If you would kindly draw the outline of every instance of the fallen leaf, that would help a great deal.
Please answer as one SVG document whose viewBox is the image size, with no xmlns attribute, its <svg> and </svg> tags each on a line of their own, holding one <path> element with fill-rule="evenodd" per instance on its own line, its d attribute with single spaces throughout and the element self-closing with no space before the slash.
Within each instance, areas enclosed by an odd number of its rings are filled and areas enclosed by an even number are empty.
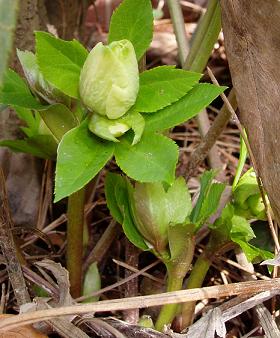
<svg viewBox="0 0 280 338">
<path fill-rule="evenodd" d="M 30 325 L 25 325 L 27 326 L 20 326 L 17 330 L 16 328 L 14 329 L 9 330 L 1 329 L 0 332 L 0 338 L 47 338 L 49 337 L 45 335 L 36 330 Z M 6 314 L 1 314 L 0 317 L 0 321 L 1 319 L 1 318 L 5 318 L 13 316 L 14 315 Z"/>
</svg>

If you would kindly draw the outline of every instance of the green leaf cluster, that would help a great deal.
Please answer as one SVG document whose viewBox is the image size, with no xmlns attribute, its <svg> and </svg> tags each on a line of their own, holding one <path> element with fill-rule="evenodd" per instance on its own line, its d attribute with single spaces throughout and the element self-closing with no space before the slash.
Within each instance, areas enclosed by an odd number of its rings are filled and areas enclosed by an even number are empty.
<svg viewBox="0 0 280 338">
<path fill-rule="evenodd" d="M 210 226 L 211 231 L 211 235 L 209 245 L 210 249 L 215 248 L 216 252 L 217 250 L 230 242 L 233 242 L 240 246 L 246 255 L 248 260 L 255 263 L 265 259 L 272 258 L 273 254 L 267 251 L 256 247 L 249 243 L 255 236 L 252 228 L 249 222 L 245 218 L 235 214 L 235 208 L 233 204 L 229 203 L 223 210 L 220 218 L 218 218 L 214 224 Z"/>
<path fill-rule="evenodd" d="M 139 93 L 134 106 L 121 119 L 108 125 L 106 120 L 97 124 L 90 112 L 83 107 L 79 95 L 80 72 L 88 55 L 87 51 L 77 40 L 65 41 L 57 38 L 46 32 L 36 32 L 36 53 L 17 51 L 24 71 L 26 81 L 11 69 L 6 72 L 0 92 L 0 103 L 14 107 L 25 124 L 23 130 L 26 135 L 25 139 L 15 141 L 7 140 L 1 141 L 1 145 L 9 147 L 13 150 L 27 152 L 43 158 L 55 158 L 55 152 L 57 147 L 57 160 L 55 184 L 55 202 L 80 189 L 92 179 L 113 156 L 122 171 L 130 177 L 140 182 L 165 182 L 170 185 L 174 182 L 176 164 L 178 160 L 178 147 L 172 140 L 162 135 L 164 131 L 188 120 L 213 101 L 225 88 L 208 84 L 197 83 L 202 75 L 168 66 L 164 66 L 145 71 L 140 74 Z M 126 39 L 132 42 L 138 61 L 149 47 L 152 38 L 153 24 L 152 8 L 150 0 L 124 0 L 112 16 L 108 41 L 110 42 Z M 109 127 L 117 136 L 119 130 L 125 130 L 125 134 L 119 137 L 107 132 Z M 203 207 L 211 210 L 211 205 Z M 198 221 L 203 222 L 202 218 Z"/>
<path fill-rule="evenodd" d="M 183 257 L 187 257 L 186 244 L 189 240 L 193 240 L 194 234 L 206 219 L 215 212 L 218 206 L 220 197 L 224 188 L 223 184 L 212 183 L 214 172 L 206 172 L 202 178 L 202 184 L 200 196 L 194 208 L 192 206 L 190 194 L 185 181 L 183 177 L 179 177 L 171 184 L 167 186 L 161 182 L 151 183 L 143 183 L 137 182 L 132 186 L 129 180 L 117 174 L 108 173 L 105 182 L 105 189 L 107 204 L 113 217 L 122 225 L 126 235 L 131 242 L 142 250 L 151 250 L 166 263 L 170 261 L 184 261 Z M 200 201 L 203 197 L 205 204 Z"/>
</svg>

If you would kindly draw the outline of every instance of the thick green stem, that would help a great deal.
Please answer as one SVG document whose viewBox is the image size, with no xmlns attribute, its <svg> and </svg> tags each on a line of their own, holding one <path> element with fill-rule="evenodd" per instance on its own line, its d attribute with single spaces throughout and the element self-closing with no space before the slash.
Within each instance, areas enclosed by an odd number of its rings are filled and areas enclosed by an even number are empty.
<svg viewBox="0 0 280 338">
<path fill-rule="evenodd" d="M 167 304 L 169 305 L 164 305 L 161 309 L 159 316 L 155 325 L 156 330 L 161 331 L 163 331 L 165 325 L 166 325 L 172 322 L 176 314 L 176 311 L 178 307 L 178 304 Z M 167 292 L 181 290 L 184 277 L 177 277 L 173 272 L 171 268 L 169 271 L 168 269 L 168 279 Z"/>
<path fill-rule="evenodd" d="M 221 29 L 221 11 L 220 6 L 218 0 L 210 0 L 206 12 L 199 22 L 198 27 L 193 38 L 190 51 L 183 67 L 184 69 L 198 72 L 202 72 L 206 66 L 210 55 L 214 45 L 217 40 L 219 33 Z"/>
<path fill-rule="evenodd" d="M 67 215 L 68 219 L 67 230 L 67 267 L 69 274 L 71 296 L 74 298 L 81 296 L 82 286 L 82 274 L 83 252 L 83 237 L 84 215 L 85 187 L 69 196 L 68 201 L 68 206 Z"/>
<path fill-rule="evenodd" d="M 190 289 L 195 288 L 199 288 L 202 286 L 203 282 L 211 264 L 211 262 L 203 252 L 198 258 L 192 270 L 187 282 L 187 288 Z M 192 324 L 194 313 L 196 302 L 187 302 L 182 305 L 182 328 L 185 328 Z"/>
<path fill-rule="evenodd" d="M 189 270 L 191 263 L 193 259 L 195 246 L 194 236 L 190 233 L 183 241 L 175 240 L 177 247 L 178 252 L 175 259 L 174 255 L 173 257 L 174 259 L 170 261 L 166 261 L 165 266 L 166 264 L 168 278 L 167 291 L 168 292 L 180 290 L 182 289 L 182 284 L 186 274 Z M 158 318 L 155 326 L 158 331 L 162 331 L 165 325 L 171 324 L 177 312 L 178 304 L 169 304 L 162 307 Z M 179 232 L 176 237 L 180 236 Z M 169 241 L 172 240 L 170 236 Z M 171 257 L 172 255 L 172 249 L 171 251 Z M 175 254 L 173 250 L 173 255 Z"/>
</svg>

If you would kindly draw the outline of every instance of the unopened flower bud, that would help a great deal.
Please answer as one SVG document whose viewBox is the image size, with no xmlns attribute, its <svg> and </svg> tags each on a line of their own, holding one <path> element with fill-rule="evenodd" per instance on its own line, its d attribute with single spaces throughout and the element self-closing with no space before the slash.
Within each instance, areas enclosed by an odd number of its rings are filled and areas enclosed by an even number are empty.
<svg viewBox="0 0 280 338">
<path fill-rule="evenodd" d="M 136 100 L 139 88 L 139 77 L 137 61 L 133 45 L 129 40 L 113 41 L 110 45 L 105 46 L 100 42 L 92 49 L 85 62 L 80 75 L 80 95 L 83 102 L 88 109 L 93 112 L 107 117 L 110 119 L 117 119 L 124 115 L 134 104 Z"/>
<path fill-rule="evenodd" d="M 93 115 L 90 120 L 89 125 L 89 130 L 96 135 L 104 139 L 115 142 L 119 142 L 120 141 L 116 138 L 122 136 L 124 133 L 130 129 L 130 126 L 123 121 L 122 119 L 114 120 L 109 120 L 108 118 L 101 116 L 97 114 L 93 114 Z"/>
</svg>

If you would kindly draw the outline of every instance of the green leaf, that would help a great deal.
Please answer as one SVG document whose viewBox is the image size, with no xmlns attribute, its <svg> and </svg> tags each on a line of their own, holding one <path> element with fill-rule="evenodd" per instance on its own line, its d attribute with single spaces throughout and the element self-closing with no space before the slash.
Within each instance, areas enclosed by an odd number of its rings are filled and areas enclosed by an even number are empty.
<svg viewBox="0 0 280 338">
<path fill-rule="evenodd" d="M 144 133 L 140 142 L 133 146 L 131 146 L 128 138 L 122 138 L 121 142 L 116 145 L 115 155 L 117 164 L 129 177 L 141 182 L 157 182 L 164 181 L 171 184 L 174 181 L 176 164 L 178 159 L 178 146 L 171 140 L 161 135 L 150 133 Z"/>
<path fill-rule="evenodd" d="M 120 175 L 111 173 L 108 173 L 106 177 L 105 184 L 105 191 L 107 204 L 109 208 L 111 215 L 115 218 L 118 223 L 122 224 L 123 230 L 126 236 L 132 244 L 143 250 L 148 250 L 148 247 L 145 242 L 142 236 L 137 229 L 130 212 L 129 194 L 128 190 L 131 190 L 132 188 L 129 182 Z"/>
<path fill-rule="evenodd" d="M 195 244 L 194 246 L 193 225 L 191 224 L 178 224 L 176 225 L 172 225 L 169 227 L 168 236 L 170 253 L 171 257 L 171 261 L 180 265 L 182 271 L 183 277 L 186 273 L 185 268 L 189 268 L 191 262 L 193 258 L 194 250 Z"/>
<path fill-rule="evenodd" d="M 201 177 L 200 180 L 200 191 L 198 199 L 196 204 L 192 211 L 191 216 L 191 221 L 194 223 L 198 222 L 201 217 L 201 212 L 203 205 L 203 203 L 211 187 L 211 185 L 212 181 L 216 174 L 217 173 L 213 170 L 209 170 L 211 171 L 205 171 Z"/>
<path fill-rule="evenodd" d="M 176 66 L 161 66 L 140 73 L 140 84 L 138 96 L 135 105 L 135 109 L 141 112 L 155 112 L 177 101 L 193 88 L 197 83 L 201 77 L 201 74 L 173 68 Z"/>
<path fill-rule="evenodd" d="M 40 109 L 44 107 L 31 93 L 26 83 L 14 70 L 8 69 L 4 76 L 3 85 L 0 91 L 0 103 L 8 105 L 13 105 L 30 109 Z"/>
<path fill-rule="evenodd" d="M 0 141 L 0 146 L 7 147 L 15 152 L 20 152 L 32 154 L 34 156 L 45 159 L 55 159 L 56 151 L 56 144 L 51 136 L 45 135 L 36 135 L 24 140 L 4 140 Z"/>
<path fill-rule="evenodd" d="M 153 16 L 151 2 L 150 0 L 124 0 L 119 6 L 113 14 L 111 19 L 108 39 L 110 44 L 112 41 L 116 41 L 126 39 L 131 41 L 134 47 L 138 61 L 148 48 L 152 40 L 153 30 Z"/>
<path fill-rule="evenodd" d="M 113 142 L 103 142 L 88 131 L 87 120 L 78 127 L 71 130 L 64 135 L 58 147 L 55 183 L 55 203 L 65 197 L 70 195 L 83 187 L 99 172 L 113 155 L 114 147 Z"/>
<path fill-rule="evenodd" d="M 53 86 L 47 81 L 44 78 L 42 74 L 39 70 L 39 68 L 35 54 L 29 51 L 25 51 L 17 50 L 17 55 L 23 69 L 25 77 L 28 82 L 30 89 L 34 92 L 42 99 L 46 102 L 50 104 L 57 103 L 63 103 L 70 107 L 70 98 Z"/>
<path fill-rule="evenodd" d="M 38 131 L 40 122 L 40 116 L 38 112 L 33 113 L 32 110 L 29 109 L 16 106 L 13 106 L 13 108 L 16 112 L 18 117 L 23 121 L 26 123 L 27 127 L 21 127 L 21 128 L 28 137 L 38 135 Z"/>
<path fill-rule="evenodd" d="M 218 208 L 221 196 L 225 188 L 225 184 L 219 183 L 213 183 L 210 188 L 209 191 L 205 197 L 203 201 L 198 220 L 195 222 L 199 225 L 202 225 L 217 209 Z"/>
<path fill-rule="evenodd" d="M 57 38 L 46 32 L 36 32 L 36 54 L 37 60 L 40 70 L 47 81 L 60 90 L 71 97 L 76 98 L 79 96 L 78 92 L 80 72 L 88 54 L 87 50 L 76 40 L 70 41 L 65 41 Z"/>
<path fill-rule="evenodd" d="M 209 84 L 203 83 L 197 85 L 178 101 L 171 105 L 166 107 L 159 111 L 153 114 L 150 114 L 145 117 L 146 124 L 145 131 L 163 131 L 167 129 L 171 128 L 184 122 L 197 115 L 201 110 L 207 106 L 220 94 L 225 90 L 225 87 L 220 87 Z"/>
<path fill-rule="evenodd" d="M 256 236 L 255 235 L 250 224 L 245 218 L 238 216 L 234 215 L 231 219 L 231 225 L 232 223 L 231 229 L 230 236 L 232 240 L 236 239 L 240 239 L 245 241 L 247 242 L 254 238 Z"/>
<path fill-rule="evenodd" d="M 89 267 L 85 274 L 85 276 L 83 286 L 83 291 L 82 296 L 88 296 L 95 292 L 100 290 L 101 288 L 101 278 L 98 269 L 97 262 L 93 262 Z M 86 303 L 93 302 L 100 300 L 98 296 L 94 296 L 96 297 L 92 297 L 88 298 L 84 301 L 82 302 Z"/>
<path fill-rule="evenodd" d="M 240 246 L 242 250 L 245 254 L 247 258 L 250 262 L 257 263 L 258 263 L 266 259 L 270 259 L 275 257 L 274 256 L 271 252 L 255 247 L 249 243 L 240 239 L 234 239 L 233 241 Z"/>
<path fill-rule="evenodd" d="M 247 153 L 247 148 L 244 140 L 242 136 L 240 134 L 240 147 L 239 156 L 238 165 L 236 169 L 236 172 L 232 186 L 232 191 L 234 191 L 237 185 L 242 173 L 244 166 L 246 162 L 248 151 Z M 243 132 L 246 136 L 246 132 L 244 128 L 243 127 Z"/>
<path fill-rule="evenodd" d="M 120 175 L 113 173 L 107 173 L 105 180 L 105 193 L 107 205 L 113 218 L 119 223 L 122 224 L 123 222 L 123 214 L 124 210 L 120 208 L 119 203 L 121 203 L 117 201 L 117 197 L 119 193 L 123 194 L 124 189 L 126 192 L 126 183 L 123 177 Z"/>
<path fill-rule="evenodd" d="M 137 144 L 140 140 L 142 136 L 145 126 L 145 120 L 141 114 L 135 110 L 133 108 L 133 110 L 129 112 L 122 118 L 119 120 L 122 120 L 129 125 L 132 129 L 134 133 L 134 136 L 132 144 L 133 145 Z"/>
<path fill-rule="evenodd" d="M 60 141 L 65 133 L 74 128 L 78 125 L 79 121 L 78 120 L 72 111 L 68 109 L 65 105 L 61 104 L 56 104 L 48 106 L 44 110 L 40 110 L 40 115 L 47 126 L 50 130 L 58 143 Z"/>
<path fill-rule="evenodd" d="M 124 213 L 123 230 L 126 236 L 132 244 L 133 244 L 140 249 L 144 251 L 149 250 L 149 249 L 144 239 L 137 229 L 134 223 L 130 214 L 128 207 L 126 205 Z"/>
<path fill-rule="evenodd" d="M 2 84 L 2 80 L 7 66 L 9 61 L 9 57 L 12 49 L 13 41 L 14 30 L 16 25 L 17 17 L 17 13 L 19 1 L 17 0 L 10 1 L 4 0 L 0 0 L 0 28 L 1 26 L 0 34 L 0 47 L 1 45 L 0 52 L 0 87 Z"/>
<path fill-rule="evenodd" d="M 133 204 L 133 188 L 128 179 L 126 182 L 127 190 L 126 189 L 127 194 L 121 194 L 122 198 L 122 202 L 124 213 L 123 231 L 129 240 L 129 241 L 142 250 L 145 251 L 150 249 L 144 238 L 138 229 L 136 223 L 135 224 L 136 221 L 134 217 Z M 119 207 L 121 207 L 121 201 L 119 201 Z"/>
<path fill-rule="evenodd" d="M 191 197 L 186 183 L 184 177 L 178 177 L 172 185 L 168 190 L 166 194 L 168 212 L 169 214 L 169 218 L 173 224 L 179 224 L 184 222 L 189 215 L 192 209 Z"/>
</svg>

